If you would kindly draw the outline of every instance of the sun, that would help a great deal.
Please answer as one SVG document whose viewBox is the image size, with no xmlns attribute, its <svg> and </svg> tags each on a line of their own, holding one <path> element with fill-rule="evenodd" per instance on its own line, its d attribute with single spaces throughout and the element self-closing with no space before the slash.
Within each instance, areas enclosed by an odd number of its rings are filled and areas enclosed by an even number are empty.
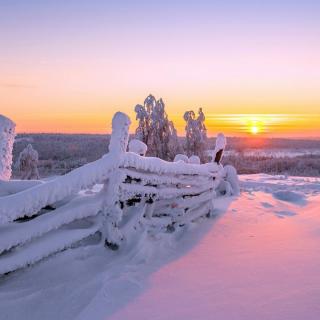
<svg viewBox="0 0 320 320">
<path fill-rule="evenodd" d="M 258 126 L 256 125 L 252 125 L 250 128 L 250 132 L 253 134 L 258 134 L 260 130 Z"/>
</svg>

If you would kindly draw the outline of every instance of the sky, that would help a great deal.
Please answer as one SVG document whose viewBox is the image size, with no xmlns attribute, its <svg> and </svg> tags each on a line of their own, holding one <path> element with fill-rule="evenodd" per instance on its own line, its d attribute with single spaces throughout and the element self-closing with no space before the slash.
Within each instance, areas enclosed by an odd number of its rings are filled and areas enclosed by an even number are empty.
<svg viewBox="0 0 320 320">
<path fill-rule="evenodd" d="M 180 135 L 184 133 L 183 111 L 202 107 L 206 115 L 206 123 L 210 136 L 222 131 L 229 135 L 263 134 L 268 136 L 309 137 L 320 137 L 320 1 L 275 1 L 243 1 L 239 0 L 209 1 L 164 1 L 40 0 L 0 0 L 0 112 L 17 123 L 17 132 L 110 133 L 112 115 L 117 111 L 123 111 L 133 119 L 132 132 L 135 128 L 134 105 L 142 103 L 149 93 L 164 99 L 169 118 L 173 120 Z"/>
</svg>

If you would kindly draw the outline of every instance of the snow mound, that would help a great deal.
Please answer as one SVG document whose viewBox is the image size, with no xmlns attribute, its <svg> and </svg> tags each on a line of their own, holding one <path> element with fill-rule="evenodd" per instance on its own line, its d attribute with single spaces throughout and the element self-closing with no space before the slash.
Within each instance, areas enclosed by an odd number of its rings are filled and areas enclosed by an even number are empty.
<svg viewBox="0 0 320 320">
<path fill-rule="evenodd" d="M 188 159 L 189 160 L 187 156 L 183 154 L 177 154 L 174 159 L 174 162 L 182 161 L 186 163 L 188 163 Z"/>
<path fill-rule="evenodd" d="M 233 166 L 229 165 L 226 165 L 224 168 L 224 173 L 226 181 L 229 183 L 232 189 L 231 195 L 239 195 L 240 193 L 240 189 L 238 175 L 236 170 Z"/>
<path fill-rule="evenodd" d="M 194 155 L 193 155 L 188 159 L 188 163 L 195 164 L 200 164 L 200 158 L 198 156 Z"/>
<path fill-rule="evenodd" d="M 307 202 L 304 195 L 300 193 L 292 191 L 287 190 L 283 190 L 281 191 L 277 191 L 272 193 L 273 197 L 279 200 L 289 202 L 294 204 L 305 205 Z"/>
<path fill-rule="evenodd" d="M 129 143 L 129 152 L 133 152 L 138 154 L 142 156 L 145 156 L 147 151 L 147 145 L 141 141 L 137 139 L 132 139 Z"/>
</svg>

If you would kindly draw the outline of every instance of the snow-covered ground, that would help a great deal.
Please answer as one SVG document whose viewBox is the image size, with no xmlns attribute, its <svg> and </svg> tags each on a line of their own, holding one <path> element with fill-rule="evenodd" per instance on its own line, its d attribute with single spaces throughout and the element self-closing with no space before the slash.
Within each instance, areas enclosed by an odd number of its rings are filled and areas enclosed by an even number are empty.
<svg viewBox="0 0 320 320">
<path fill-rule="evenodd" d="M 108 250 L 98 245 L 94 238 L 89 244 L 59 253 L 35 265 L 0 278 L 0 319 L 98 319 L 127 320 L 133 319 L 186 320 L 206 320 L 210 319 L 227 320 L 320 319 L 320 313 L 320 179 L 259 175 L 240 176 L 242 192 L 238 198 L 219 198 L 216 204 L 216 217 L 209 219 L 203 219 L 181 231 L 173 233 L 150 233 L 142 229 L 132 234 L 119 251 Z"/>
</svg>

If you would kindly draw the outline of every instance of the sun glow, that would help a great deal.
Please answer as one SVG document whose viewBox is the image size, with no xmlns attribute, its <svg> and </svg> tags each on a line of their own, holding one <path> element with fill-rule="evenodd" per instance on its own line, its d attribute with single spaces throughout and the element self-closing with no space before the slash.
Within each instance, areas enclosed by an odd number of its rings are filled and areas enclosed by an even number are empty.
<svg viewBox="0 0 320 320">
<path fill-rule="evenodd" d="M 250 132 L 253 134 L 258 134 L 259 132 L 260 131 L 258 126 L 256 125 L 254 125 L 250 127 Z"/>
<path fill-rule="evenodd" d="M 278 137 L 282 136 L 291 137 L 300 137 L 301 131 L 310 136 L 312 135 L 317 136 L 319 135 L 319 122 L 320 116 L 311 114 L 210 114 L 206 116 L 208 131 L 214 133 L 218 130 L 230 135 L 268 137 Z"/>
</svg>

